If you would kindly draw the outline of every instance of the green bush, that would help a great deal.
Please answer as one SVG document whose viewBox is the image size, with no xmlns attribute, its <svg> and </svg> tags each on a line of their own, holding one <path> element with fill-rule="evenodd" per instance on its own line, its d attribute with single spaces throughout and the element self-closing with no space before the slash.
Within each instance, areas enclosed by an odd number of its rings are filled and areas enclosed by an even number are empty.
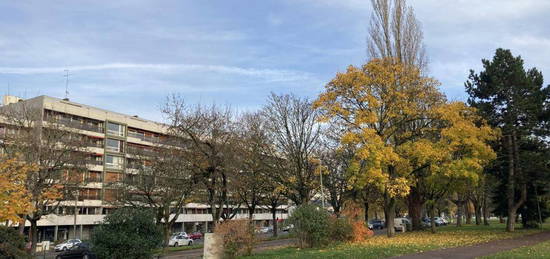
<svg viewBox="0 0 550 259">
<path fill-rule="evenodd" d="M 330 218 L 329 231 L 330 239 L 334 241 L 341 241 L 339 242 L 349 241 L 353 239 L 353 233 L 354 231 L 350 219 L 343 217 L 339 218 L 333 217 Z"/>
<path fill-rule="evenodd" d="M 298 245 L 301 247 L 319 247 L 327 244 L 330 238 L 329 225 L 329 213 L 317 206 L 307 204 L 297 207 L 293 212 L 286 222 L 293 225 L 292 231 L 296 236 L 298 240 Z"/>
<path fill-rule="evenodd" d="M 99 258 L 109 258 L 118 259 L 127 258 L 131 259 L 136 258 L 151 258 L 153 254 L 154 249 L 163 245 L 162 229 L 154 224 L 154 211 L 146 209 L 120 208 L 111 214 L 107 215 L 103 223 L 93 230 L 91 241 L 93 245 L 92 249 Z"/>
<path fill-rule="evenodd" d="M 19 234 L 17 230 L 9 227 L 0 226 L 0 258 L 12 259 L 19 258 L 30 258 L 30 256 L 26 253 L 25 248 L 25 240 L 23 236 Z"/>
</svg>

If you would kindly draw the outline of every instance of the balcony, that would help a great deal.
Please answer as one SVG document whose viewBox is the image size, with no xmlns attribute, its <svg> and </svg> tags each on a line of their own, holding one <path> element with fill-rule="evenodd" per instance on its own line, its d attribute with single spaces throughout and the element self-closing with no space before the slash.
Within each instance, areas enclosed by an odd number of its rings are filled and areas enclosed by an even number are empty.
<svg viewBox="0 0 550 259">
<path fill-rule="evenodd" d="M 154 150 L 141 148 L 130 146 L 127 147 L 127 152 L 128 154 L 137 155 L 153 156 L 157 154 L 156 153 Z"/>
<path fill-rule="evenodd" d="M 136 132 L 129 131 L 128 134 L 129 137 L 137 138 L 143 141 L 151 142 L 154 143 L 158 143 L 159 141 L 159 137 L 155 136 L 145 136 L 144 134 Z"/>
<path fill-rule="evenodd" d="M 86 163 L 90 165 L 103 165 L 103 161 L 101 160 L 94 160 L 88 159 L 90 160 L 86 160 Z"/>
<path fill-rule="evenodd" d="M 99 126 L 93 126 L 88 124 L 84 124 L 80 122 L 76 121 L 73 121 L 65 118 L 61 118 L 57 120 L 57 123 L 67 126 L 67 127 L 74 128 L 82 130 L 90 131 L 100 133 L 104 133 L 104 128 Z"/>
</svg>

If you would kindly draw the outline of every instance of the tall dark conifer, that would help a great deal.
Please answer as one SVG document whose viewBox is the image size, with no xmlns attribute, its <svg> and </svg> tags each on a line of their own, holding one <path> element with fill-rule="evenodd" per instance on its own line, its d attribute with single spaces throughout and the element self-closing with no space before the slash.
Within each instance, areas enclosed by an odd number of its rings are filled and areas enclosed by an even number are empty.
<svg viewBox="0 0 550 259">
<path fill-rule="evenodd" d="M 469 97 L 468 101 L 471 106 L 478 108 L 481 114 L 493 126 L 501 129 L 502 137 L 496 148 L 499 152 L 500 163 L 497 167 L 501 170 L 498 174 L 502 176 L 501 181 L 505 183 L 506 192 L 507 226 L 507 231 L 514 231 L 514 223 L 517 211 L 527 200 L 527 193 L 528 178 L 525 171 L 528 163 L 523 156 L 522 144 L 543 133 L 542 128 L 545 124 L 542 120 L 545 112 L 545 106 L 550 99 L 548 88 L 543 87 L 543 76 L 535 67 L 525 71 L 523 60 L 520 56 L 514 57 L 511 52 L 512 51 L 498 48 L 492 60 L 482 60 L 483 66 L 483 71 L 476 73 L 471 69 L 469 78 L 465 85 Z"/>
</svg>

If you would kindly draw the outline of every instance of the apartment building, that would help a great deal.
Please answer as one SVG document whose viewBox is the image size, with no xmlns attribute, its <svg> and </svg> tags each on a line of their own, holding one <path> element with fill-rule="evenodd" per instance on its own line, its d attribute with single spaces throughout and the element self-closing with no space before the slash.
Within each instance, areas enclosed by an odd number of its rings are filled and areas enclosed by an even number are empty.
<svg viewBox="0 0 550 259">
<path fill-rule="evenodd" d="M 3 105 L 23 102 L 34 107 L 39 107 L 43 112 L 44 119 L 54 119 L 60 123 L 72 128 L 87 139 L 87 172 L 82 175 L 85 185 L 80 188 L 78 198 L 71 201 L 63 201 L 55 213 L 44 217 L 38 222 L 39 232 L 39 240 L 48 240 L 52 241 L 76 237 L 84 239 L 88 238 L 93 227 L 102 221 L 104 217 L 114 209 L 112 203 L 116 196 L 116 190 L 110 187 L 111 183 L 119 181 L 137 171 L 137 161 L 133 159 L 133 154 L 142 154 L 146 152 L 153 152 L 152 146 L 160 140 L 167 137 L 166 132 L 166 126 L 160 123 L 140 118 L 136 116 L 131 116 L 61 99 L 45 96 L 40 96 L 25 100 L 12 96 L 4 96 Z M 212 219 L 209 206 L 205 204 L 192 203 L 186 205 L 179 216 L 174 231 L 210 231 Z M 255 211 L 254 218 L 260 224 L 269 225 L 272 217 L 267 208 L 259 208 Z M 281 206 L 277 213 L 277 219 L 287 219 L 287 206 Z M 236 218 L 246 218 L 248 214 L 248 209 L 239 209 Z M 6 129 L 0 124 L 0 133 Z M 30 226 L 29 221 L 25 226 Z"/>
</svg>

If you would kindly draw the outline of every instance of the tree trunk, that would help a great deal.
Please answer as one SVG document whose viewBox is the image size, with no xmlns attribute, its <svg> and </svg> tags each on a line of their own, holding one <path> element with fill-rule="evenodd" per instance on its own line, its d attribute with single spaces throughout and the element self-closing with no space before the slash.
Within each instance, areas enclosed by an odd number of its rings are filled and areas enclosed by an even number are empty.
<svg viewBox="0 0 550 259">
<path fill-rule="evenodd" d="M 429 209 L 430 213 L 429 212 L 430 216 L 430 221 L 431 229 L 431 233 L 434 233 L 435 235 L 436 231 L 435 218 L 435 213 L 434 206 L 430 206 L 430 211 Z"/>
<path fill-rule="evenodd" d="M 470 209 L 469 202 L 467 202 L 464 204 L 466 215 L 466 224 L 472 224 L 472 213 Z"/>
<path fill-rule="evenodd" d="M 395 209 L 396 203 L 395 198 L 386 197 L 389 195 L 387 194 L 386 193 L 384 211 L 386 223 L 387 231 L 387 236 L 392 238 L 395 234 L 394 220 L 395 218 Z"/>
<path fill-rule="evenodd" d="M 456 225 L 457 227 L 461 227 L 462 226 L 462 222 L 463 206 L 463 202 L 457 202 L 457 220 Z"/>
<path fill-rule="evenodd" d="M 513 151 L 512 136 L 508 136 L 507 139 L 508 139 L 507 143 L 508 147 L 508 174 L 507 178 L 508 182 L 507 189 L 507 197 L 508 213 L 506 230 L 513 233 L 514 229 L 515 211 L 513 210 L 514 206 L 515 191 L 514 180 L 514 171 L 515 164 Z"/>
<path fill-rule="evenodd" d="M 479 203 L 477 202 L 474 203 L 475 219 L 475 223 L 476 225 L 480 225 L 481 223 L 481 217 L 482 219 L 481 211 L 481 207 Z"/>
<path fill-rule="evenodd" d="M 485 190 L 484 195 L 484 196 L 482 204 L 482 209 L 483 219 L 484 225 L 488 226 L 489 224 L 489 215 L 488 200 L 487 193 Z"/>
<path fill-rule="evenodd" d="M 249 220 L 253 220 L 254 210 L 255 212 L 255 206 L 252 206 L 248 207 L 248 213 L 249 211 L 248 216 Z"/>
<path fill-rule="evenodd" d="M 407 196 L 408 202 L 409 215 L 411 218 L 412 230 L 421 230 L 422 228 L 422 207 L 424 203 L 421 196 L 416 187 L 413 187 L 408 197 Z"/>
<path fill-rule="evenodd" d="M 413 187 L 408 197 L 408 209 L 409 215 L 411 218 L 412 230 L 421 230 L 422 228 L 421 220 L 422 216 L 422 207 L 424 202 L 423 201 L 420 194 L 417 189 L 416 187 Z"/>
<path fill-rule="evenodd" d="M 366 200 L 364 203 L 364 220 L 366 224 L 368 224 L 369 218 L 368 214 L 369 212 L 369 204 Z"/>
<path fill-rule="evenodd" d="M 515 130 L 512 130 L 512 136 L 508 136 L 509 153 L 508 151 L 509 168 L 507 192 L 508 204 L 508 212 L 507 225 L 506 229 L 508 232 L 512 232 L 516 229 L 514 225 L 519 207 L 525 202 L 527 194 L 527 188 L 524 182 L 521 187 L 521 192 L 519 201 L 515 202 L 515 174 L 521 177 L 521 169 L 519 161 L 519 150 L 517 142 L 517 138 Z"/>
<path fill-rule="evenodd" d="M 276 216 L 276 207 L 272 207 L 271 209 L 273 224 L 273 237 L 277 237 L 278 235 L 278 224 Z"/>
<path fill-rule="evenodd" d="M 36 248 L 38 240 L 37 231 L 37 219 L 29 219 L 29 220 L 31 224 L 29 235 L 30 235 L 31 245 L 31 252 L 34 253 L 36 252 Z"/>
<path fill-rule="evenodd" d="M 170 226 L 166 221 L 163 225 L 163 235 L 164 241 L 163 250 L 163 254 L 165 251 L 166 247 L 168 247 L 170 236 Z"/>
</svg>

